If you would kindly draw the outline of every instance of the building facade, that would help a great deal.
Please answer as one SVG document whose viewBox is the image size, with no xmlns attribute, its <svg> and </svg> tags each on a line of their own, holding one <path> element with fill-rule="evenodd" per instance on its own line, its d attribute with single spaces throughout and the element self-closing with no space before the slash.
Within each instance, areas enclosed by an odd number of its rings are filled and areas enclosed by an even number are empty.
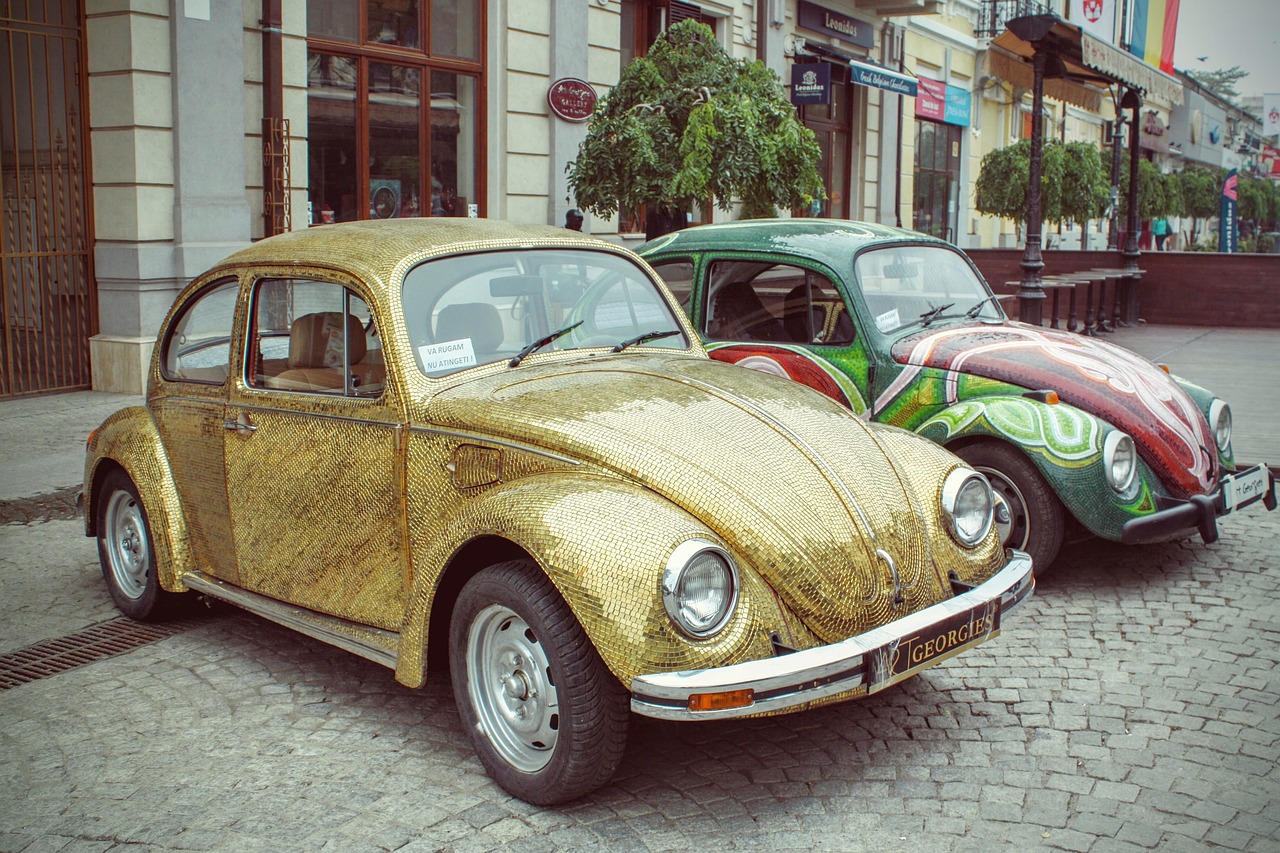
<svg viewBox="0 0 1280 853">
<path fill-rule="evenodd" d="M 1015 227 L 975 213 L 971 189 L 983 155 L 1027 134 L 1030 110 L 1027 89 L 993 66 L 990 34 L 979 31 L 985 6 L 974 0 L 362 0 L 14 0 L 0 26 L 11 61 L 36 94 L 0 107 L 18 130 L 4 137 L 6 326 L 2 396 L 78 387 L 141 393 L 156 330 L 181 286 L 228 253 L 266 235 L 343 220 L 413 216 L 477 216 L 561 225 L 573 204 L 564 173 L 584 137 L 591 99 L 606 95 L 624 66 L 673 22 L 693 16 L 707 24 L 728 53 L 764 60 L 787 86 L 809 74 L 825 92 L 796 109 L 819 140 L 827 199 L 800 214 L 871 220 L 926 231 L 967 248 L 1012 243 Z M 1061 138 L 1103 142 L 1111 105 L 1048 100 L 1049 119 Z M 644 227 L 636 211 L 603 221 L 588 216 L 584 229 L 607 239 L 638 244 Z M 60 363 L 47 353 L 78 347 Z M 703 221 L 733 216 L 706 210 Z"/>
</svg>

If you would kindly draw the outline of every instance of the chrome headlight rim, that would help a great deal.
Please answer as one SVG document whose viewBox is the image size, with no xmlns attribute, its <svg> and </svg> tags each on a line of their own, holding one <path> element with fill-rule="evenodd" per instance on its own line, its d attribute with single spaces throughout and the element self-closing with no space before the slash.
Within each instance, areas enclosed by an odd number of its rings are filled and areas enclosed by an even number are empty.
<svg viewBox="0 0 1280 853">
<path fill-rule="evenodd" d="M 1136 445 L 1132 437 L 1122 431 L 1114 430 L 1107 435 L 1104 441 L 1103 455 L 1104 471 L 1109 486 L 1118 494 L 1125 494 L 1130 491 L 1136 478 L 1138 470 L 1138 459 Z M 1127 455 L 1127 468 L 1117 468 L 1117 464 L 1122 462 Z"/>
<path fill-rule="evenodd" d="M 725 628 L 736 611 L 741 585 L 737 566 L 727 550 L 719 544 L 706 539 L 689 539 L 677 546 L 670 555 L 664 568 L 661 583 L 661 591 L 664 607 L 671 621 L 682 634 L 693 640 L 703 640 L 713 637 Z M 687 619 L 681 593 L 685 574 L 703 554 L 710 554 L 718 558 L 723 565 L 729 588 L 715 620 L 702 626 L 691 624 Z"/>
<path fill-rule="evenodd" d="M 1232 415 L 1230 406 L 1224 400 L 1216 399 L 1212 402 L 1209 411 L 1209 424 L 1214 436 L 1215 443 L 1219 452 L 1226 454 L 1230 450 L 1233 425 Z"/>
<path fill-rule="evenodd" d="M 953 538 L 964 547 L 972 549 L 985 540 L 994 523 L 995 497 L 989 481 L 980 473 L 968 468 L 956 468 L 948 474 L 944 481 L 940 500 L 948 519 L 948 528 Z M 971 525 L 962 525 L 958 512 L 963 502 L 967 501 L 972 489 L 978 489 L 978 495 L 986 507 L 984 520 L 975 527 Z"/>
</svg>

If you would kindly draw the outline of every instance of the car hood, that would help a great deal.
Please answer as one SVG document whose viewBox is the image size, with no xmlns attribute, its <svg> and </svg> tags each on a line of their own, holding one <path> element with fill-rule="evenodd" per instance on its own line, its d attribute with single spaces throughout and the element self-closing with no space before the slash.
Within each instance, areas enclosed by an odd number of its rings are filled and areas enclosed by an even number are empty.
<svg viewBox="0 0 1280 853">
<path fill-rule="evenodd" d="M 1165 371 L 1129 350 L 1093 338 L 1018 324 L 966 326 L 924 331 L 898 340 L 892 347 L 893 360 L 907 366 L 877 404 L 877 410 L 908 387 L 925 367 L 946 371 L 946 402 L 956 402 L 958 374 L 969 374 L 1005 382 L 1031 390 L 1054 390 L 1062 401 L 1091 414 L 1131 435 L 1141 456 L 1177 498 L 1208 492 L 1217 479 L 1216 447 L 1207 419 L 1195 402 Z"/>
<path fill-rule="evenodd" d="M 826 643 L 856 634 L 950 595 L 928 555 L 922 502 L 936 497 L 911 494 L 870 427 L 826 397 L 788 381 L 702 358 L 626 355 L 529 366 L 475 379 L 432 398 L 426 413 L 434 426 L 483 434 L 499 440 L 533 446 L 614 472 L 676 503 L 720 536 L 739 559 L 754 568 L 807 627 Z M 877 548 L 892 556 L 904 588 L 905 602 L 894 608 L 892 574 Z M 920 464 L 937 466 L 940 476 L 951 463 L 945 454 L 924 452 Z"/>
</svg>

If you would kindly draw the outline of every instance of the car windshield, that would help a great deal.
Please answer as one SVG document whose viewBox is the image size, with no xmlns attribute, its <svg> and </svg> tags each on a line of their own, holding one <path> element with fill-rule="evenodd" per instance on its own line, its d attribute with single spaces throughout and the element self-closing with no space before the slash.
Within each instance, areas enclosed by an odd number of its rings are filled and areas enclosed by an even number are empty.
<svg viewBox="0 0 1280 853">
<path fill-rule="evenodd" d="M 970 318 L 1003 319 L 1004 315 L 992 293 L 960 254 L 942 246 L 895 246 L 865 252 L 857 256 L 854 267 L 856 280 L 876 328 L 885 335 L 929 326 L 948 318 Z"/>
<path fill-rule="evenodd" d="M 530 353 L 590 347 L 614 347 L 654 333 L 676 332 L 670 335 L 648 338 L 632 346 L 686 349 L 690 345 L 664 294 L 643 270 L 627 258 L 609 252 L 575 249 L 523 249 L 445 257 L 422 263 L 407 273 L 403 287 L 404 315 L 419 368 L 429 377 L 441 377 L 470 367 L 504 360 L 514 367 Z"/>
</svg>

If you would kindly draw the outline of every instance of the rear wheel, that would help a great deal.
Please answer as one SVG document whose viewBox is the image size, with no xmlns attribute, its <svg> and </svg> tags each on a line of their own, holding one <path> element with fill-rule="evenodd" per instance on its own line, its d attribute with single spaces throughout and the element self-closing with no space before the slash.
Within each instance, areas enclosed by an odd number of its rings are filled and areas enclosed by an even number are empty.
<svg viewBox="0 0 1280 853">
<path fill-rule="evenodd" d="M 1039 576 L 1047 571 L 1058 554 L 1063 540 L 1066 514 L 1063 505 L 1036 468 L 1020 451 L 1010 445 L 988 442 L 966 446 L 956 451 L 959 456 L 988 478 L 997 497 L 1007 511 L 1006 518 L 997 517 L 997 524 L 1004 546 L 1029 552 L 1036 572 Z"/>
<path fill-rule="evenodd" d="M 107 475 L 96 502 L 97 539 L 102 571 L 107 588 L 118 609 L 128 617 L 141 621 L 158 621 L 175 615 L 182 600 L 182 595 L 165 591 L 158 581 L 153 544 L 147 514 L 132 480 L 122 470 L 115 470 Z"/>
<path fill-rule="evenodd" d="M 627 693 L 602 660 L 560 595 L 531 560 L 516 560 L 482 570 L 463 587 L 455 606 L 450 628 L 450 665 L 457 706 L 483 765 L 495 781 L 511 794 L 536 805 L 551 805 L 575 799 L 605 784 L 613 776 L 625 748 L 629 713 Z"/>
</svg>

